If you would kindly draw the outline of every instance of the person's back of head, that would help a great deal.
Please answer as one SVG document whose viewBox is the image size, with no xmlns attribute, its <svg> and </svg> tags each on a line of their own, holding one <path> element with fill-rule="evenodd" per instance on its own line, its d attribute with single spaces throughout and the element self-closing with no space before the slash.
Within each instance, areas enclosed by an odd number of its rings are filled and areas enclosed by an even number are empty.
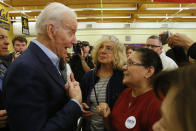
<svg viewBox="0 0 196 131">
<path fill-rule="evenodd" d="M 161 60 L 158 54 L 152 50 L 151 50 L 147 48 L 138 48 L 140 49 L 135 49 L 134 52 L 136 52 L 140 53 L 140 59 L 142 63 L 145 67 L 148 67 L 153 66 L 154 68 L 154 72 L 153 76 L 154 75 L 161 71 L 163 67 L 162 64 Z"/>
<path fill-rule="evenodd" d="M 196 45 L 192 45 L 190 49 L 188 50 L 187 54 L 189 58 L 189 60 L 191 63 L 195 63 L 196 59 L 196 54 L 195 49 L 196 51 Z"/>
<path fill-rule="evenodd" d="M 179 46 L 176 46 L 170 49 L 166 52 L 166 55 L 175 61 L 178 66 L 184 66 L 190 63 L 189 62 L 189 61 L 185 51 L 183 47 Z"/>
<path fill-rule="evenodd" d="M 194 100 L 196 99 L 196 80 L 195 82 L 196 74 L 196 66 L 195 64 L 193 65 L 185 66 L 176 70 L 168 72 L 163 72 L 156 76 L 153 81 L 153 85 L 155 92 L 159 97 L 163 98 L 163 96 L 167 96 L 163 99 L 162 111 L 164 114 L 163 113 L 162 119 L 168 117 L 164 122 L 161 125 L 159 120 L 154 127 L 155 129 L 162 128 L 162 125 L 167 123 L 166 128 L 171 130 L 174 129 L 180 131 L 195 131 L 196 129 L 196 123 L 195 125 L 196 117 L 196 112 L 195 114 L 196 109 L 196 105 Z"/>
</svg>

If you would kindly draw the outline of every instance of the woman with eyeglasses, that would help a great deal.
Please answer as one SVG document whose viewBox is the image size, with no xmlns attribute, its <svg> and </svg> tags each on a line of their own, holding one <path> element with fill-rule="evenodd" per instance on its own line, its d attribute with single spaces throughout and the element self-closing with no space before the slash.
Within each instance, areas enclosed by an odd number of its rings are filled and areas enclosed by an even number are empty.
<svg viewBox="0 0 196 131">
<path fill-rule="evenodd" d="M 97 114 L 96 109 L 96 108 L 99 104 L 100 103 L 104 102 L 108 104 L 108 106 L 112 109 L 114 104 L 118 97 L 121 92 L 125 89 L 125 84 L 124 86 L 122 82 L 123 78 L 123 73 L 122 69 L 124 64 L 125 64 L 127 59 L 126 55 L 125 46 L 119 42 L 119 41 L 115 36 L 109 35 L 105 35 L 99 40 L 97 44 L 94 48 L 92 56 L 93 56 L 93 60 L 95 65 L 96 63 L 96 68 L 86 73 L 81 84 L 82 93 L 83 97 L 83 114 L 86 118 L 84 124 L 84 126 L 83 131 L 89 131 L 87 130 L 96 131 L 101 131 L 105 130 L 103 118 L 99 115 Z"/>
<path fill-rule="evenodd" d="M 156 74 L 162 70 L 162 64 L 159 55 L 155 52 L 149 49 L 145 48 L 141 48 L 135 50 L 128 59 L 127 64 L 123 67 L 124 73 L 124 77 L 123 82 L 128 88 L 123 91 L 116 102 L 114 106 L 112 112 L 109 107 L 107 103 L 101 103 L 97 108 L 97 112 L 104 117 L 108 124 L 108 128 L 113 131 L 152 131 L 152 125 L 161 118 L 160 110 L 161 100 L 157 99 L 154 93 L 150 84 L 149 84 L 152 77 Z"/>
</svg>

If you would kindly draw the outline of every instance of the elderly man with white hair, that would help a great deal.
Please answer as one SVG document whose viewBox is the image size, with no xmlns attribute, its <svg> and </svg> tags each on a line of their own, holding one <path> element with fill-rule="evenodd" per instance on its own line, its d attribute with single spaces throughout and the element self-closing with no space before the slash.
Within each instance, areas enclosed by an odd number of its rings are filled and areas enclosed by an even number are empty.
<svg viewBox="0 0 196 131">
<path fill-rule="evenodd" d="M 76 43 L 76 38 L 75 34 L 77 29 L 77 25 L 76 14 L 69 8 L 62 4 L 58 3 L 51 3 L 42 11 L 38 17 L 36 24 L 37 38 L 31 42 L 27 50 L 17 59 L 11 64 L 5 76 L 5 80 L 3 84 L 6 99 L 8 115 L 9 126 L 11 131 L 73 131 L 78 119 L 81 115 L 81 105 L 82 97 L 80 88 L 79 83 L 75 81 L 73 75 L 67 83 L 63 78 L 61 73 L 59 69 L 59 59 L 63 57 L 62 52 Z"/>
</svg>

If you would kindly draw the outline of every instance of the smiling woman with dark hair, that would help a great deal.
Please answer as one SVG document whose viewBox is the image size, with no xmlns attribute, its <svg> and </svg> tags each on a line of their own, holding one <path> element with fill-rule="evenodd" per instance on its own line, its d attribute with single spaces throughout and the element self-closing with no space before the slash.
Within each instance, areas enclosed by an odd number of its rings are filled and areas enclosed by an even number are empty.
<svg viewBox="0 0 196 131">
<path fill-rule="evenodd" d="M 151 87 L 150 82 L 150 78 L 162 70 L 162 64 L 159 55 L 155 52 L 149 49 L 145 48 L 141 48 L 135 50 L 128 59 L 127 64 L 123 68 L 124 72 L 124 76 L 123 83 L 129 87 L 122 92 L 116 102 L 111 113 L 110 114 L 110 109 L 106 103 L 102 103 L 97 107 L 97 111 L 107 120 L 110 130 L 119 131 L 126 131 L 130 130 L 135 131 L 152 131 L 152 125 L 161 117 L 160 113 L 160 109 L 161 101 L 157 99 Z"/>
</svg>

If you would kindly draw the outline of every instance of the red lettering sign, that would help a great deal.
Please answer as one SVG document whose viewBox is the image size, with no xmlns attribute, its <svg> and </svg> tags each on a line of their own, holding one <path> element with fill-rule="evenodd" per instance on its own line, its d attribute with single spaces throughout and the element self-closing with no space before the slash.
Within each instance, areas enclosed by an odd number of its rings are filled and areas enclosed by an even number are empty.
<svg viewBox="0 0 196 131">
<path fill-rule="evenodd" d="M 196 3 L 196 0 L 153 0 L 156 2 L 170 2 L 183 3 Z"/>
</svg>

